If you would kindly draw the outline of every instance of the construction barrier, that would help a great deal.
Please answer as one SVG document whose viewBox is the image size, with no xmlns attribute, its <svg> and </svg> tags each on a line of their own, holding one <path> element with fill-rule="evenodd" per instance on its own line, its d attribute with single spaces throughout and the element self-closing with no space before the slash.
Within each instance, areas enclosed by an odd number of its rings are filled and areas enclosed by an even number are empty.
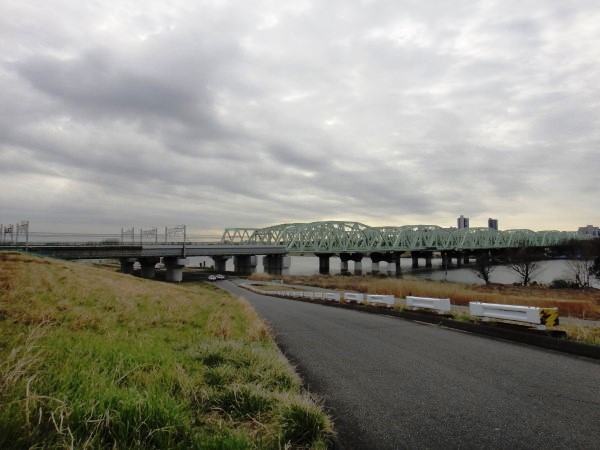
<svg viewBox="0 0 600 450">
<path fill-rule="evenodd" d="M 353 302 L 360 303 L 364 301 L 364 294 L 352 293 L 344 293 L 344 300 L 348 302 Z"/>
<path fill-rule="evenodd" d="M 447 299 L 428 298 L 422 297 L 406 296 L 406 305 L 414 309 L 420 309 L 418 308 L 435 310 L 439 313 L 449 312 L 451 310 L 450 299 L 446 298 Z"/>
<path fill-rule="evenodd" d="M 339 302 L 341 297 L 339 293 L 325 293 L 323 298 L 326 300 L 331 301 Z"/>
<path fill-rule="evenodd" d="M 379 305 L 383 305 L 387 307 L 394 307 L 395 305 L 395 299 L 393 295 L 367 295 L 367 303 L 370 304 Z"/>
<path fill-rule="evenodd" d="M 555 326 L 559 324 L 558 308 L 546 308 L 523 306 L 513 305 L 493 304 L 477 302 L 470 302 L 469 307 L 471 316 L 481 317 L 488 319 L 497 319 L 515 321 L 534 324 L 540 329 L 544 329 L 548 326 Z"/>
</svg>

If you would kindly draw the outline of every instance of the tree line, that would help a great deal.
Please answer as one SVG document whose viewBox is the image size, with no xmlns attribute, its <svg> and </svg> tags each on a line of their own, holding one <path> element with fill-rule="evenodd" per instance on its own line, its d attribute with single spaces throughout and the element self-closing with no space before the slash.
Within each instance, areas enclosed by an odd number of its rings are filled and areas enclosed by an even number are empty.
<svg viewBox="0 0 600 450">
<path fill-rule="evenodd" d="M 574 288 L 583 289 L 590 288 L 593 279 L 600 281 L 600 238 L 586 240 L 571 240 L 560 246 L 547 249 L 523 245 L 517 248 L 507 250 L 500 255 L 495 255 L 489 252 L 483 252 L 477 255 L 474 263 L 471 268 L 475 275 L 487 284 L 491 284 L 491 274 L 499 266 L 504 266 L 515 272 L 521 285 L 526 286 L 530 285 L 543 270 L 541 261 L 558 257 L 567 259 L 567 269 L 563 278 L 553 280 L 550 286 L 552 288 Z"/>
</svg>

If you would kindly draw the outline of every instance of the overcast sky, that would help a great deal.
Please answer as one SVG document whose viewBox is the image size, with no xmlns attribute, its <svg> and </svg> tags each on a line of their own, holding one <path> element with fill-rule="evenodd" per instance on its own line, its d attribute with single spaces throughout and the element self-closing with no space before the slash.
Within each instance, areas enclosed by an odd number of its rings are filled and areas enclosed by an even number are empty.
<svg viewBox="0 0 600 450">
<path fill-rule="evenodd" d="M 30 220 L 32 231 L 120 231 L 121 227 L 143 227 L 184 224 L 198 234 L 235 226 L 260 227 L 281 223 L 326 220 L 359 221 L 373 226 L 423 224 L 454 226 L 460 213 L 471 218 L 471 226 L 486 226 L 488 217 L 498 218 L 501 230 L 516 228 L 574 230 L 586 224 L 600 225 L 598 186 L 600 163 L 600 2 L 596 0 L 440 0 L 222 1 L 180 0 L 160 1 L 0 0 L 0 223 Z"/>
</svg>

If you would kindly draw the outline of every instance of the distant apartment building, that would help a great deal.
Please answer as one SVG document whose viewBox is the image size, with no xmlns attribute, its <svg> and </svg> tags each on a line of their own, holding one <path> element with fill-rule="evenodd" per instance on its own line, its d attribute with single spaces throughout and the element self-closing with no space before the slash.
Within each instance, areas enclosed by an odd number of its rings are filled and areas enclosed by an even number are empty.
<svg viewBox="0 0 600 450">
<path fill-rule="evenodd" d="M 457 223 L 458 229 L 469 228 L 469 218 L 462 215 L 457 219 Z"/>
<path fill-rule="evenodd" d="M 498 219 L 488 218 L 488 228 L 496 230 L 498 230 Z"/>
<path fill-rule="evenodd" d="M 578 228 L 578 232 L 579 234 L 583 234 L 592 237 L 600 237 L 600 228 L 592 225 L 586 225 L 588 226 Z"/>
</svg>

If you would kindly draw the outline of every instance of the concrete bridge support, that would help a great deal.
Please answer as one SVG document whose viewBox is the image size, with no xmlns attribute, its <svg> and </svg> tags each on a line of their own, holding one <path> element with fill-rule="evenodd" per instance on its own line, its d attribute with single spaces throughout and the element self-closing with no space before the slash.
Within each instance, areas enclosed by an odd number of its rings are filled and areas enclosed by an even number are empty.
<svg viewBox="0 0 600 450">
<path fill-rule="evenodd" d="M 164 257 L 163 262 L 166 268 L 166 280 L 172 282 L 181 282 L 183 274 L 183 269 L 189 261 L 187 258 L 173 257 Z"/>
<path fill-rule="evenodd" d="M 348 265 L 348 261 L 341 260 L 340 265 L 342 275 L 343 274 L 345 274 L 349 273 Z"/>
<path fill-rule="evenodd" d="M 335 255 L 331 253 L 320 253 L 315 255 L 319 258 L 319 273 L 322 274 L 329 274 L 330 272 L 330 258 Z"/>
<path fill-rule="evenodd" d="M 397 276 L 401 275 L 401 252 L 396 252 L 388 255 L 386 259 L 388 264 L 387 271 L 387 276 Z"/>
<path fill-rule="evenodd" d="M 341 273 L 349 273 L 349 264 L 348 266 L 349 261 L 354 261 L 354 275 L 362 275 L 362 260 L 364 255 L 361 253 L 340 253 L 341 265 Z"/>
<path fill-rule="evenodd" d="M 279 255 L 267 255 L 263 257 L 263 264 L 264 272 L 269 274 L 276 275 L 289 275 L 289 270 L 291 263 L 291 259 L 289 256 Z"/>
<path fill-rule="evenodd" d="M 134 263 L 138 260 L 135 258 L 120 258 L 121 272 L 125 274 L 133 274 L 134 267 Z"/>
<path fill-rule="evenodd" d="M 395 264 L 395 275 L 397 276 L 401 276 L 402 274 L 401 261 L 402 252 L 397 252 L 393 254 L 393 260 Z M 387 271 L 389 272 L 390 267 Z M 390 275 L 392 275 L 391 272 Z"/>
<path fill-rule="evenodd" d="M 463 256 L 462 252 L 456 252 L 456 267 L 461 269 L 464 256 Z"/>
<path fill-rule="evenodd" d="M 248 275 L 256 272 L 257 262 L 257 257 L 254 255 L 235 255 L 234 258 L 234 271 L 237 273 Z"/>
<path fill-rule="evenodd" d="M 419 258 L 424 258 L 425 260 L 425 267 L 427 268 L 431 268 L 432 266 L 432 262 L 433 252 L 431 251 L 413 251 L 412 253 L 411 251 L 412 263 L 412 268 L 416 268 L 420 267 L 418 262 Z"/>
<path fill-rule="evenodd" d="M 381 253 L 378 253 L 374 252 L 376 253 L 371 253 L 370 256 L 372 263 L 371 271 L 372 275 L 378 275 L 380 271 L 380 267 L 379 265 L 381 261 L 385 261 L 386 259 L 385 255 Z"/>
<path fill-rule="evenodd" d="M 370 256 L 373 263 L 372 268 L 372 274 L 375 275 L 380 272 L 379 263 L 383 261 L 387 262 L 387 274 L 390 276 L 395 276 L 401 274 L 400 261 L 401 252 L 394 252 L 392 253 L 372 253 Z"/>
<path fill-rule="evenodd" d="M 230 256 L 212 256 L 211 258 L 213 259 L 214 263 L 214 268 L 215 272 L 225 272 L 226 270 L 226 263 Z"/>
<path fill-rule="evenodd" d="M 441 254 L 442 265 L 442 269 L 448 269 L 452 264 L 452 253 L 447 251 L 442 251 Z"/>
<path fill-rule="evenodd" d="M 362 267 L 362 258 L 361 256 L 361 260 L 355 261 L 354 264 L 354 274 L 357 275 L 362 275 L 363 272 Z"/>
<path fill-rule="evenodd" d="M 362 253 L 351 253 L 353 254 L 349 254 L 350 260 L 354 261 L 354 274 L 357 275 L 362 275 L 363 272 L 362 267 L 362 260 L 364 256 Z"/>
<path fill-rule="evenodd" d="M 156 275 L 155 266 L 160 261 L 160 257 L 147 257 L 145 258 L 140 258 L 139 262 L 141 266 L 141 274 L 142 278 L 154 279 Z"/>
</svg>

